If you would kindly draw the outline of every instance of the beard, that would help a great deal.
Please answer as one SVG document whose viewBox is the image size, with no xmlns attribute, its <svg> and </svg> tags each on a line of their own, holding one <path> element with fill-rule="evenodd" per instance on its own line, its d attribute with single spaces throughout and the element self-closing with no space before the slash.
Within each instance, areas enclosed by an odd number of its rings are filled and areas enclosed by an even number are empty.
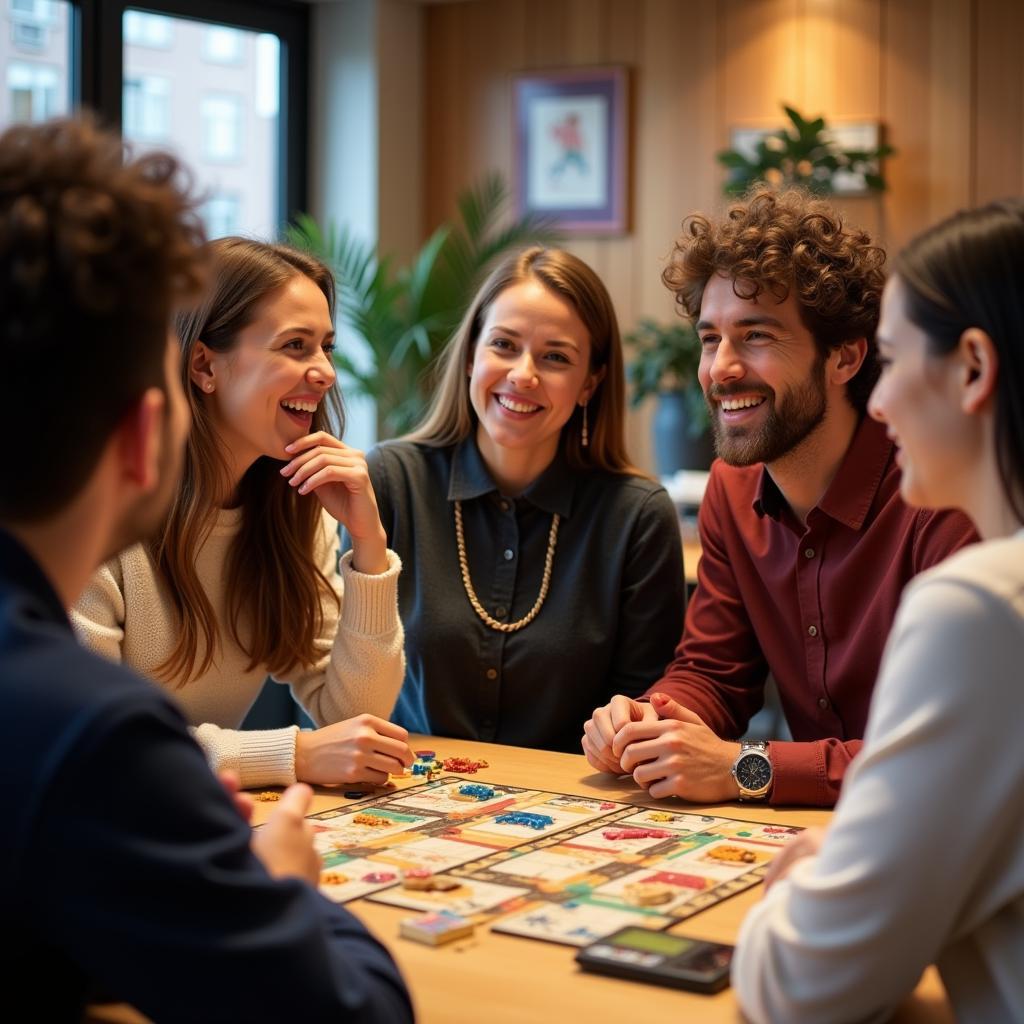
<svg viewBox="0 0 1024 1024">
<path fill-rule="evenodd" d="M 747 466 L 758 463 L 771 463 L 790 453 L 813 433 L 824 420 L 826 411 L 825 360 L 819 355 L 807 379 L 800 385 L 787 391 L 778 401 L 774 389 L 766 387 L 719 388 L 714 386 L 709 390 L 708 402 L 716 454 L 726 463 L 733 466 Z M 767 409 L 761 424 L 757 427 L 731 426 L 722 423 L 715 399 L 727 398 L 731 393 L 763 395 Z"/>
</svg>

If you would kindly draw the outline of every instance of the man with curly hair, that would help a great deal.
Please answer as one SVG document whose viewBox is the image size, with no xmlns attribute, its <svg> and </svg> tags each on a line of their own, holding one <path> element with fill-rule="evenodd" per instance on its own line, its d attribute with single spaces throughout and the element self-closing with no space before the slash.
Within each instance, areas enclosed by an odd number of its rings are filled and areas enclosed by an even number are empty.
<svg viewBox="0 0 1024 1024">
<path fill-rule="evenodd" d="M 656 798 L 675 796 L 704 804 L 739 799 L 826 806 L 835 804 L 846 767 L 860 748 L 877 671 L 903 586 L 910 578 L 976 538 L 970 523 L 960 513 L 919 511 L 906 506 L 899 495 L 899 454 L 882 427 L 864 413 L 879 370 L 874 337 L 884 279 L 884 252 L 860 229 L 847 227 L 835 208 L 803 191 L 760 188 L 732 207 L 722 220 L 690 216 L 663 277 L 684 314 L 694 320 L 703 345 L 699 376 L 708 402 L 717 453 L 698 518 L 703 554 L 675 660 L 640 702 L 619 694 L 587 720 L 582 744 L 590 763 L 598 770 L 630 774 Z M 740 742 L 750 719 L 762 706 L 768 673 L 776 681 L 793 740 L 768 744 Z"/>
<path fill-rule="evenodd" d="M 83 119 L 12 128 L 0 137 L 0 433 L 3 437 L 0 501 L 0 757 L 8 794 L 0 853 L 0 918 L 13 941 L 5 958 L 4 1005 L 10 1020 L 79 1021 L 86 999 L 100 993 L 130 1002 L 156 1021 L 411 1021 L 409 998 L 391 958 L 354 917 L 316 893 L 319 865 L 305 813 L 312 795 L 305 785 L 287 790 L 266 826 L 254 836 L 245 818 L 253 805 L 212 775 L 177 706 L 154 686 L 76 644 L 67 613 L 99 564 L 158 526 L 177 481 L 190 420 L 169 320 L 175 308 L 195 300 L 204 280 L 203 235 L 177 161 L 160 153 L 129 161 L 119 140 Z"/>
</svg>

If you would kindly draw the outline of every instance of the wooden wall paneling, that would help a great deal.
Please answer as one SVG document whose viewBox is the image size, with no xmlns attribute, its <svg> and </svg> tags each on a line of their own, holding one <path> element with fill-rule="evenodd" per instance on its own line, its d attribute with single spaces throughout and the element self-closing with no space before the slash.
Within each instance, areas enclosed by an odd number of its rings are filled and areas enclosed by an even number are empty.
<svg viewBox="0 0 1024 1024">
<path fill-rule="evenodd" d="M 928 206 L 926 223 L 931 224 L 957 210 L 972 205 L 975 190 L 972 142 L 974 135 L 974 71 L 976 59 L 973 8 L 974 0 L 933 0 L 930 24 L 930 69 L 929 82 L 930 100 L 928 142 Z"/>
<path fill-rule="evenodd" d="M 976 155 L 975 203 L 980 204 L 995 199 L 1024 192 L 1024 62 L 1021 57 L 1024 38 L 1024 6 L 1014 0 L 976 0 L 978 53 L 974 148 Z"/>
<path fill-rule="evenodd" d="M 891 128 L 891 138 L 898 151 L 887 163 L 888 192 L 883 200 L 884 220 L 881 239 L 891 253 L 896 251 L 926 223 L 929 215 L 930 168 L 928 163 L 932 75 L 930 30 L 931 0 L 893 0 L 885 6 L 883 14 L 883 118 Z"/>
</svg>

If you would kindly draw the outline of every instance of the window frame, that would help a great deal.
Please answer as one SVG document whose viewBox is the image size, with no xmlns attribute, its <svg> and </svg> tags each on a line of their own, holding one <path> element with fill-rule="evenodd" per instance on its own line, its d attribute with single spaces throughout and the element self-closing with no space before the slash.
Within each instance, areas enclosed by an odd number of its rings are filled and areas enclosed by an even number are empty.
<svg viewBox="0 0 1024 1024">
<path fill-rule="evenodd" d="M 277 203 L 279 223 L 282 227 L 307 207 L 308 88 L 310 7 L 299 0 L 262 0 L 259 4 L 240 0 L 71 0 L 72 12 L 71 42 L 72 46 L 71 102 L 74 109 L 84 107 L 96 110 L 102 122 L 120 130 L 122 124 L 123 12 L 131 8 L 251 31 L 272 33 L 281 40 L 281 99 L 278 122 L 278 148 L 280 154 Z"/>
</svg>

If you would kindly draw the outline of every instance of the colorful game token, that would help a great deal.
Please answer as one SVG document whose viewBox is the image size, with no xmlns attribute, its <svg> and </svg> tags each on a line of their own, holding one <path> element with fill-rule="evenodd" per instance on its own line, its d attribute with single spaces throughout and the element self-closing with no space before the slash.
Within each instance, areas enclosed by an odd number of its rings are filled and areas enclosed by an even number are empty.
<svg viewBox="0 0 1024 1024">
<path fill-rule="evenodd" d="M 484 800 L 491 799 L 495 793 L 493 787 L 487 786 L 482 784 L 470 783 L 459 787 L 458 794 L 478 800 Z"/>
<path fill-rule="evenodd" d="M 275 802 L 280 800 L 281 796 L 281 792 L 271 791 L 265 791 L 254 794 L 254 800 L 261 802 Z"/>
<path fill-rule="evenodd" d="M 554 819 L 550 816 L 537 813 L 516 811 L 500 815 L 494 819 L 498 823 L 522 825 L 536 830 L 540 830 L 554 823 Z"/>
<path fill-rule="evenodd" d="M 451 891 L 461 887 L 462 883 L 455 879 L 435 875 L 427 869 L 419 868 L 406 870 L 403 874 L 403 888 L 418 891 L 435 891 L 442 892 Z"/>
<path fill-rule="evenodd" d="M 321 873 L 320 880 L 320 884 L 325 885 L 340 885 L 349 881 L 349 877 L 338 871 L 326 871 Z"/>
<path fill-rule="evenodd" d="M 346 799 L 361 799 L 367 795 L 365 791 L 351 790 L 349 791 L 345 791 L 343 794 Z"/>
<path fill-rule="evenodd" d="M 403 919 L 400 923 L 400 933 L 403 937 L 431 945 L 438 945 L 472 935 L 475 926 L 465 918 L 444 911 Z"/>
<path fill-rule="evenodd" d="M 395 873 L 389 872 L 371 872 L 361 877 L 362 881 L 373 884 L 385 883 L 395 881 L 397 877 Z"/>
<path fill-rule="evenodd" d="M 661 838 L 676 838 L 676 833 L 662 829 L 639 827 L 630 827 L 628 828 L 621 828 L 607 829 L 602 832 L 604 838 L 611 841 L 630 839 Z"/>
<path fill-rule="evenodd" d="M 443 769 L 458 774 L 475 774 L 479 769 L 489 767 L 489 763 L 484 760 L 475 760 L 467 758 L 457 757 L 454 757 L 443 760 L 442 765 Z"/>
<path fill-rule="evenodd" d="M 415 752 L 416 757 L 422 760 L 428 760 L 433 761 L 436 755 L 434 750 L 419 750 Z"/>
<path fill-rule="evenodd" d="M 389 827 L 393 824 L 389 819 L 375 814 L 361 813 L 354 816 L 352 820 L 354 824 L 375 828 Z"/>
<path fill-rule="evenodd" d="M 671 901 L 676 894 L 672 887 L 663 884 L 639 882 L 626 884 L 623 891 L 627 901 L 637 906 L 657 906 Z"/>
</svg>

